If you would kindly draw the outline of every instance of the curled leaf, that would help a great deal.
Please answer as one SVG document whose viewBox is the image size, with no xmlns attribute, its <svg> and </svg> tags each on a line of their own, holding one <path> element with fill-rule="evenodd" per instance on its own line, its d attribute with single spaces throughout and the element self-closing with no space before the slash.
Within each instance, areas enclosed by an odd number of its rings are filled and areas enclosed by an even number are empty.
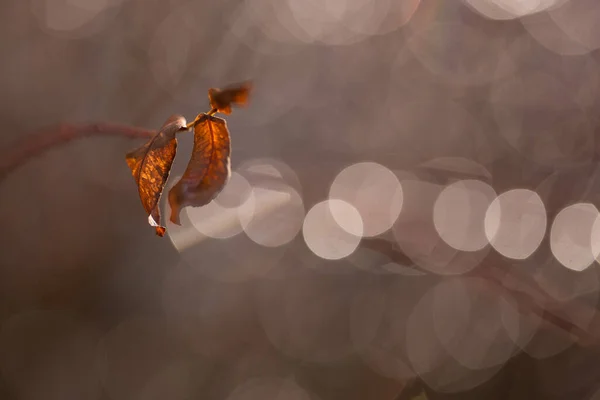
<svg viewBox="0 0 600 400">
<path fill-rule="evenodd" d="M 204 113 L 196 122 L 194 126 L 194 144 L 191 159 L 180 181 L 175 184 L 169 193 L 168 198 L 171 209 L 170 221 L 179 225 L 179 215 L 182 208 L 188 206 L 198 207 L 208 204 L 218 195 L 228 181 L 230 174 L 230 137 L 225 120 Z"/>
<path fill-rule="evenodd" d="M 243 106 L 247 104 L 252 86 L 250 82 L 246 82 L 238 84 L 231 85 L 223 89 L 210 88 L 208 92 L 211 108 L 219 112 L 227 115 L 231 114 L 232 106 Z"/>
<path fill-rule="evenodd" d="M 127 163 L 138 186 L 138 191 L 142 204 L 148 215 L 148 223 L 156 228 L 156 235 L 163 236 L 165 232 L 165 227 L 160 225 L 160 219 L 159 200 L 169 175 L 174 158 L 176 154 L 177 142 L 175 135 L 178 131 L 186 129 L 186 119 L 180 115 L 173 115 L 167 120 L 158 133 L 142 146 L 130 152 L 126 156 Z"/>
</svg>

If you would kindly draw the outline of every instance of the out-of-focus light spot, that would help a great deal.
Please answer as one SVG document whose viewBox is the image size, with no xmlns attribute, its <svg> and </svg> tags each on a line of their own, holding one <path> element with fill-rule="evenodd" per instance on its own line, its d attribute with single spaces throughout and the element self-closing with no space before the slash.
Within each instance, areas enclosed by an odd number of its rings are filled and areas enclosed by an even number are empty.
<svg viewBox="0 0 600 400">
<path fill-rule="evenodd" d="M 300 360 L 326 364 L 342 360 L 353 353 L 352 346 L 348 331 L 348 322 L 351 299 L 354 293 L 352 280 L 339 275 L 326 275 L 313 272 L 308 273 L 306 269 L 292 278 L 275 282 L 261 281 L 255 296 L 260 322 L 268 339 L 279 352 Z"/>
<path fill-rule="evenodd" d="M 224 188 L 214 200 L 215 203 L 225 208 L 238 208 L 248 201 L 252 195 L 252 188 L 247 179 L 238 172 L 235 171 L 231 173 L 230 178 Z"/>
<path fill-rule="evenodd" d="M 97 32 L 104 26 L 107 21 L 101 19 L 105 16 L 107 10 L 120 4 L 120 0 L 80 0 L 76 1 L 70 0 L 31 0 L 30 6 L 33 13 L 37 18 L 42 28 L 50 33 L 56 33 L 73 37 L 83 37 Z"/>
<path fill-rule="evenodd" d="M 282 172 L 274 165 L 270 161 L 256 160 L 252 160 L 254 161 L 244 165 L 244 171 L 251 174 L 261 175 L 266 177 L 275 178 L 284 178 Z"/>
<path fill-rule="evenodd" d="M 254 378 L 249 380 L 235 388 L 231 394 L 227 398 L 227 400 L 291 400 L 312 400 L 315 398 L 301 387 L 293 380 L 276 378 L 270 378 L 265 377 L 261 378 Z"/>
<path fill-rule="evenodd" d="M 364 39 L 367 35 L 357 33 L 348 28 L 344 22 L 355 13 L 357 4 L 350 4 L 347 0 L 335 1 L 287 0 L 288 5 L 296 22 L 306 34 L 310 36 L 313 41 L 320 42 L 331 45 L 345 45 L 355 43 Z M 369 18 L 368 13 L 364 17 Z M 359 3 L 366 1 L 360 0 Z"/>
<path fill-rule="evenodd" d="M 560 263 L 567 268 L 577 271 L 582 271 L 591 265 L 599 254 L 600 250 L 600 239 L 597 222 L 600 217 L 600 214 L 597 209 L 593 204 L 585 203 L 578 203 L 567 207 L 560 211 L 556 216 L 552 224 L 550 234 L 550 247 L 553 254 Z"/>
<path fill-rule="evenodd" d="M 168 219 L 171 209 L 167 201 L 165 203 L 164 210 L 161 214 L 167 217 L 166 220 L 167 235 L 175 248 L 180 252 L 182 252 L 192 247 L 209 238 L 205 235 L 199 232 L 191 222 L 186 211 L 182 209 L 180 221 L 181 225 L 174 224 Z M 175 178 L 170 181 L 175 183 L 179 178 Z M 168 189 L 164 190 L 168 193 Z"/>
<path fill-rule="evenodd" d="M 401 250 L 419 267 L 433 273 L 445 275 L 456 275 L 465 273 L 476 267 L 480 263 L 490 250 L 488 245 L 477 251 L 466 252 L 460 251 L 449 245 L 441 238 L 435 227 L 433 213 L 435 203 L 445 186 L 411 179 L 401 181 L 404 192 L 403 209 L 398 219 L 392 228 L 393 235 Z"/>
<path fill-rule="evenodd" d="M 575 338 L 570 332 L 556 328 L 551 329 L 538 329 L 528 343 L 523 349 L 525 353 L 535 359 L 544 359 L 555 356 L 566 350 L 574 344 Z"/>
<path fill-rule="evenodd" d="M 597 304 L 599 296 L 599 280 L 596 268 L 588 268 L 582 271 L 566 268 L 549 253 L 547 262 L 542 262 L 543 268 L 538 268 L 533 272 L 532 277 L 539 287 L 551 298 L 560 304 L 560 309 L 564 310 L 563 318 L 567 321 L 584 330 L 593 329 L 590 325 L 596 318 L 597 310 L 593 307 L 579 307 L 580 304 Z M 550 344 L 544 344 L 545 352 L 550 354 L 564 346 L 559 342 L 556 347 Z M 587 230 L 584 224 L 583 229 Z"/>
<path fill-rule="evenodd" d="M 251 195 L 253 202 L 239 208 L 240 219 L 243 228 L 250 239 L 259 244 L 269 247 L 281 246 L 293 240 L 301 228 L 305 213 L 302 197 L 300 193 L 302 189 L 299 179 L 293 169 L 281 161 L 272 159 L 253 159 L 243 163 L 238 169 L 239 173 L 243 176 L 252 187 Z"/>
<path fill-rule="evenodd" d="M 581 55 L 589 53 L 590 49 L 570 37 L 561 29 L 547 12 L 543 12 L 528 16 L 520 20 L 523 26 L 527 31 L 531 37 L 544 47 L 558 54 L 566 56 Z"/>
<path fill-rule="evenodd" d="M 596 269 L 592 268 L 580 272 L 573 271 L 563 267 L 549 252 L 544 252 L 539 256 L 548 256 L 548 261 L 538 260 L 533 260 L 528 264 L 535 266 L 543 264 L 543 268 L 536 268 L 532 277 L 539 287 L 558 303 L 563 311 L 563 318 L 584 330 L 590 328 L 591 321 L 595 320 L 596 311 L 593 307 L 581 309 L 580 304 L 596 304 L 598 300 L 598 287 L 599 283 Z M 572 345 L 575 339 L 571 333 L 560 329 L 543 329 L 547 325 L 536 310 L 520 307 L 516 301 L 512 300 L 507 305 L 512 315 L 517 311 L 518 317 L 519 335 L 515 343 L 532 357 L 541 359 L 553 356 L 563 351 Z M 522 283 L 519 277 L 508 272 L 502 280 L 501 284 L 504 288 L 522 290 Z M 523 262 L 518 262 L 508 267 L 522 274 L 523 268 Z"/>
<path fill-rule="evenodd" d="M 212 238 L 223 239 L 231 237 L 241 233 L 243 229 L 240 219 L 240 210 L 244 210 L 244 215 L 253 215 L 256 202 L 254 196 L 250 195 L 246 201 L 238 208 L 227 208 L 220 206 L 215 200 L 206 205 L 201 207 L 186 207 L 185 212 L 195 228 L 202 234 Z"/>
<path fill-rule="evenodd" d="M 390 280 L 390 285 L 383 286 L 377 285 L 371 285 L 356 292 L 352 302 L 352 306 L 350 314 L 350 333 L 355 350 L 369 367 L 379 374 L 400 381 L 413 378 L 416 374 L 408 363 L 405 340 L 406 336 L 406 322 L 416 302 L 422 295 L 422 291 L 427 290 L 428 280 L 416 277 L 407 277 L 399 280 Z"/>
<path fill-rule="evenodd" d="M 424 381 L 427 385 L 438 392 L 450 393 L 463 392 L 481 385 L 495 375 L 502 368 L 501 364 L 488 368 L 468 368 L 452 356 L 447 349 L 451 343 L 452 333 L 454 333 L 455 344 L 452 348 L 456 349 L 462 338 L 460 334 L 465 329 L 459 326 L 447 332 L 448 336 L 443 343 L 440 339 L 442 325 L 445 320 L 450 322 L 452 315 L 458 319 L 461 314 L 464 321 L 468 318 L 462 309 L 452 310 L 454 314 L 445 316 L 444 321 L 437 321 L 438 313 L 433 313 L 440 300 L 436 298 L 437 287 L 433 287 L 425 294 L 413 309 L 407 320 L 406 337 L 406 347 L 407 355 L 412 367 Z M 485 355 L 474 353 L 468 355 L 477 365 L 478 356 L 484 356 L 479 359 L 484 360 Z M 446 302 L 451 306 L 455 299 Z M 463 306 L 467 303 L 459 302 Z M 476 328 L 472 331 L 476 335 Z M 468 302 L 472 305 L 473 301 Z M 467 353 L 469 348 L 467 344 Z"/>
<path fill-rule="evenodd" d="M 591 244 L 592 254 L 596 254 L 596 261 L 600 263 L 600 258 L 599 260 L 600 252 L 600 216 L 597 216 L 592 226 L 591 233 Z"/>
<path fill-rule="evenodd" d="M 516 350 L 514 340 L 519 334 L 519 328 L 516 314 L 507 314 L 509 310 L 501 305 L 502 297 L 497 295 L 485 280 L 470 278 L 465 279 L 461 278 L 442 282 L 435 287 L 433 306 L 433 324 L 441 344 L 461 365 L 474 370 L 500 366 L 506 362 Z M 512 321 L 508 324 L 504 322 L 507 318 Z"/>
<path fill-rule="evenodd" d="M 181 212 L 181 225 L 174 225 L 169 219 L 171 209 L 168 202 L 165 202 L 163 214 L 166 224 L 168 236 L 178 250 L 183 251 L 196 245 L 208 238 L 225 239 L 237 235 L 243 231 L 240 217 L 252 215 L 254 211 L 255 200 L 252 190 L 248 191 L 248 183 L 245 178 L 236 172 L 232 172 L 232 179 L 212 202 L 202 207 L 186 207 Z M 163 192 L 167 193 L 181 177 L 173 177 Z"/>
<path fill-rule="evenodd" d="M 272 246 L 280 246 L 292 240 L 297 234 L 301 226 L 304 214 L 303 203 L 298 193 L 282 180 L 279 170 L 272 168 L 259 168 L 259 165 L 253 165 L 254 174 L 246 170 L 232 172 L 232 179 L 215 200 L 208 205 L 188 211 L 189 207 L 181 212 L 181 225 L 172 224 L 166 217 L 167 235 L 184 260 L 199 274 L 220 282 L 240 282 L 256 276 L 263 276 L 276 268 L 285 251 L 285 247 L 265 249 L 257 245 Z M 170 206 L 165 202 L 164 216 L 170 216 Z M 248 191 L 249 183 L 246 177 L 257 186 Z M 282 215 L 284 224 L 276 225 L 275 220 L 281 221 Z M 171 181 L 170 186 L 179 179 L 175 176 Z M 210 238 L 228 239 L 214 241 Z M 239 235 L 245 229 L 247 235 Z M 260 204 L 257 200 L 256 195 L 260 195 Z"/>
<path fill-rule="evenodd" d="M 232 12 L 229 19 L 230 31 L 236 38 L 255 51 L 264 54 L 287 54 L 292 53 L 301 47 L 297 45 L 313 42 L 311 38 L 297 24 L 286 2 L 275 0 L 245 0 Z"/>
<path fill-rule="evenodd" d="M 252 189 L 254 202 L 248 208 L 244 206 L 240 207 L 240 218 L 243 229 L 250 239 L 263 246 L 272 247 L 282 246 L 293 240 L 299 232 L 302 226 L 305 214 L 302 198 L 293 188 L 288 186 L 279 190 L 274 190 L 257 187 Z"/>
<path fill-rule="evenodd" d="M 237 235 L 225 240 L 212 240 L 195 229 L 188 219 L 182 219 L 182 228 L 168 223 L 167 232 L 174 245 L 187 265 L 200 275 L 221 282 L 242 282 L 257 276 L 261 277 L 277 268 L 286 250 L 286 247 L 269 248 L 269 249 L 259 246 L 246 235 Z"/>
<path fill-rule="evenodd" d="M 517 347 L 524 348 L 531 339 L 541 324 L 541 318 L 532 311 L 520 309 L 517 301 L 506 292 L 499 298 L 497 303 L 500 315 L 500 319 L 508 335 Z"/>
<path fill-rule="evenodd" d="M 600 48 L 600 28 L 597 22 L 600 17 L 600 4 L 594 0 L 563 1 L 562 6 L 549 11 L 551 18 L 557 25 L 568 37 L 591 51 Z"/>
<path fill-rule="evenodd" d="M 475 180 L 462 180 L 447 186 L 440 194 L 435 203 L 433 213 L 434 225 L 441 238 L 449 245 L 458 250 L 467 251 L 476 251 L 481 249 L 489 243 L 485 234 L 484 221 L 486 212 L 490 204 L 497 195 L 491 186 L 483 182 Z"/>
<path fill-rule="evenodd" d="M 497 1 L 491 0 L 462 0 L 466 5 L 480 14 L 490 19 L 497 20 L 509 20 L 514 19 L 519 17 L 519 15 L 514 13 L 509 12 L 508 10 L 500 6 Z"/>
<path fill-rule="evenodd" d="M 256 7 L 253 2 L 248 2 L 253 5 L 246 4 L 245 14 L 252 25 L 257 26 L 265 36 L 274 41 L 285 41 L 290 42 L 293 37 L 298 42 L 308 43 L 319 42 L 331 45 L 346 45 L 355 43 L 365 39 L 372 35 L 380 35 L 394 31 L 409 21 L 419 6 L 421 0 L 407 0 L 400 2 L 388 0 L 327 1 L 321 2 L 312 0 L 306 1 L 288 0 L 284 2 L 275 2 L 269 6 Z M 261 3 L 271 3 L 265 0 Z"/>
<path fill-rule="evenodd" d="M 352 165 L 341 171 L 336 177 L 331 185 L 329 195 L 330 199 L 337 199 L 345 201 L 357 209 L 362 219 L 364 227 L 363 236 L 376 236 L 390 229 L 398 217 L 402 208 L 403 192 L 399 181 L 392 171 L 379 164 L 371 162 L 364 162 Z M 330 211 L 337 223 L 345 230 L 355 235 L 362 234 L 356 231 L 357 227 L 353 220 L 344 219 L 343 209 L 335 208 Z"/>
<path fill-rule="evenodd" d="M 302 192 L 300 181 L 295 171 L 288 165 L 281 160 L 266 158 L 250 159 L 242 163 L 237 170 L 242 175 L 246 178 L 252 187 L 258 187 L 276 190 L 280 188 L 290 186 L 301 194 Z"/>
<path fill-rule="evenodd" d="M 465 3 L 470 6 L 478 12 L 488 18 L 498 20 L 504 20 L 513 19 L 540 12 L 548 9 L 566 0 L 464 0 Z"/>
<path fill-rule="evenodd" d="M 363 223 L 359 211 L 353 206 L 345 201 L 333 199 L 318 203 L 310 209 L 306 215 L 303 226 L 303 234 L 305 242 L 312 252 L 321 258 L 333 260 L 341 259 L 353 253 L 358 246 L 362 237 L 363 227 Z M 338 222 L 339 219 L 346 228 L 342 228 Z M 337 215 L 337 219 L 332 215 Z"/>
<path fill-rule="evenodd" d="M 346 2 L 350 5 L 346 10 L 342 23 L 352 31 L 360 34 L 369 35 L 382 35 L 393 31 L 399 28 L 408 22 L 416 11 L 419 5 L 421 0 L 406 0 L 402 1 L 384 0 L 359 0 L 359 2 Z"/>
<path fill-rule="evenodd" d="M 546 210 L 540 196 L 536 193 L 527 189 L 515 189 L 503 193 L 493 200 L 488 209 L 485 216 L 485 233 L 493 248 L 504 256 L 513 259 L 526 259 L 537 250 L 544 236 L 547 225 L 547 219 Z"/>
</svg>

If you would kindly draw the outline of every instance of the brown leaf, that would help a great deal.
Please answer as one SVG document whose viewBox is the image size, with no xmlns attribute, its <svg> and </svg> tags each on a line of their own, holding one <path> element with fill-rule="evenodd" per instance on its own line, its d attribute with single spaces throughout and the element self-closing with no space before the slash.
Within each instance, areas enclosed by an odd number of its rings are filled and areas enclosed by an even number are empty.
<svg viewBox="0 0 600 400">
<path fill-rule="evenodd" d="M 253 85 L 249 82 L 244 82 L 239 84 L 231 85 L 223 89 L 210 88 L 208 92 L 211 108 L 219 112 L 227 115 L 231 114 L 232 106 L 244 106 L 248 103 L 248 99 Z"/>
<path fill-rule="evenodd" d="M 180 115 L 172 115 L 165 123 L 157 134 L 141 147 L 132 151 L 126 155 L 126 161 L 138 186 L 139 195 L 144 208 L 149 216 L 148 221 L 150 225 L 155 227 L 157 235 L 163 236 L 166 228 L 160 225 L 160 218 L 159 201 L 170 171 L 176 153 L 177 143 L 175 136 L 177 132 L 186 129 L 186 119 Z"/>
<path fill-rule="evenodd" d="M 171 209 L 170 221 L 179 225 L 179 215 L 182 208 L 188 206 L 199 207 L 210 203 L 220 192 L 228 181 L 230 174 L 230 137 L 225 120 L 204 113 L 196 122 L 194 128 L 194 143 L 192 155 L 186 170 L 181 179 L 169 192 L 169 202 Z"/>
</svg>

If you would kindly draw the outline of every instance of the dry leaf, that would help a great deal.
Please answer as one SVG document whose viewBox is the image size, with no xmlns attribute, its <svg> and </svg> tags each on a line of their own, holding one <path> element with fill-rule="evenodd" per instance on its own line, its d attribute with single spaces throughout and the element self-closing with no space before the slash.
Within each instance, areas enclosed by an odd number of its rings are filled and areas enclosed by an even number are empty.
<svg viewBox="0 0 600 400">
<path fill-rule="evenodd" d="M 209 203 L 220 193 L 230 176 L 230 137 L 225 120 L 204 113 L 196 122 L 194 128 L 194 144 L 191 158 L 186 170 L 178 183 L 169 192 L 169 202 L 171 209 L 170 221 L 179 225 L 179 215 L 182 208 L 188 206 L 200 207 Z"/>
<path fill-rule="evenodd" d="M 210 88 L 208 92 L 211 108 L 219 112 L 227 115 L 231 114 L 232 106 L 243 106 L 247 104 L 252 86 L 250 82 L 246 82 L 229 86 L 223 89 Z"/>
<path fill-rule="evenodd" d="M 176 153 L 177 143 L 175 136 L 177 132 L 186 129 L 186 119 L 180 115 L 173 115 L 167 120 L 158 133 L 142 146 L 126 155 L 126 161 L 138 186 L 139 195 L 144 208 L 148 215 L 148 223 L 156 228 L 156 235 L 163 236 L 166 228 L 160 225 L 160 218 L 159 201 L 170 171 Z"/>
</svg>

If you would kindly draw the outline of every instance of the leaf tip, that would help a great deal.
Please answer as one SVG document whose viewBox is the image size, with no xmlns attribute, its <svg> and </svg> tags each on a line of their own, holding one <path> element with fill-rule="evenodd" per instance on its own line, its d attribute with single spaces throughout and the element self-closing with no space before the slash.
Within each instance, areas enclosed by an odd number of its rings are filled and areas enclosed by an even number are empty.
<svg viewBox="0 0 600 400">
<path fill-rule="evenodd" d="M 180 210 L 179 201 L 178 196 L 176 191 L 177 185 L 170 190 L 168 196 L 169 206 L 171 207 L 171 211 L 169 220 L 176 225 L 181 226 L 180 217 L 179 218 Z"/>
<path fill-rule="evenodd" d="M 209 100 L 212 108 L 224 114 L 229 115 L 232 111 L 232 106 L 243 107 L 247 105 L 253 86 L 251 81 L 245 81 L 240 83 L 229 86 L 223 89 L 211 88 L 208 91 Z"/>
</svg>

